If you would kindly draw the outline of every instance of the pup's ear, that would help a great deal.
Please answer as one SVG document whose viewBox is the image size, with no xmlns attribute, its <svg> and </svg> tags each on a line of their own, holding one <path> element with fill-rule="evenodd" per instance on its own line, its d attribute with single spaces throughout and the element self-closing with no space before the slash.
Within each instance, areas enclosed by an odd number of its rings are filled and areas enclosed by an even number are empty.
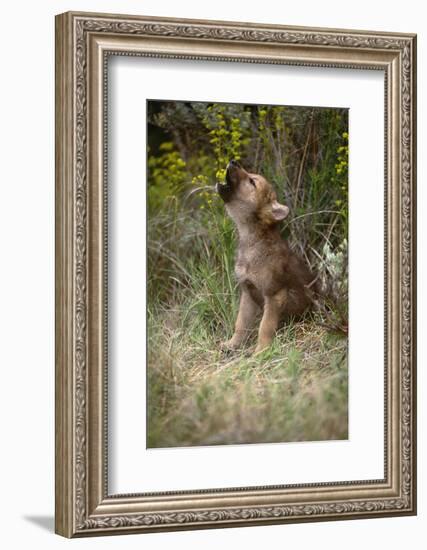
<svg viewBox="0 0 427 550">
<path fill-rule="evenodd" d="M 281 221 L 285 219 L 289 213 L 289 208 L 286 206 L 281 204 L 276 201 L 273 201 L 271 208 L 272 215 L 275 221 Z"/>
</svg>

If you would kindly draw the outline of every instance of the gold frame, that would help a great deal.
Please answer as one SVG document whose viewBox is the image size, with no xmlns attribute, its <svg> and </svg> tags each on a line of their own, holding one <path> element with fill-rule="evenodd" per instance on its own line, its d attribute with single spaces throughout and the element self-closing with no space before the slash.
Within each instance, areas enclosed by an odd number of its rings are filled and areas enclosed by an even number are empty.
<svg viewBox="0 0 427 550">
<path fill-rule="evenodd" d="M 416 514 L 416 388 L 415 383 L 416 253 L 415 183 L 416 35 L 409 34 L 305 28 L 216 21 L 204 21 L 70 12 L 56 16 L 56 510 L 56 532 L 67 537 L 157 531 L 403 515 Z M 104 266 L 106 261 L 105 236 L 106 58 L 111 54 L 260 63 L 294 64 L 303 66 L 361 68 L 385 71 L 386 252 L 385 479 L 285 486 L 123 495 L 107 494 L 106 412 L 106 293 Z"/>
</svg>

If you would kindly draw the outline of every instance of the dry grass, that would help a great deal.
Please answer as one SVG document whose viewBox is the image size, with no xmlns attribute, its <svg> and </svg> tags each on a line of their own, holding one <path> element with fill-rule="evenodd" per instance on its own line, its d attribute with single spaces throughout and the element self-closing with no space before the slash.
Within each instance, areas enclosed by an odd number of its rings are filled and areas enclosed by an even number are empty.
<svg viewBox="0 0 427 550">
<path fill-rule="evenodd" d="M 219 349 L 219 334 L 210 334 L 200 325 L 182 325 L 182 312 L 176 310 L 151 319 L 149 331 L 148 406 L 148 447 L 160 447 L 296 441 L 308 441 L 346 439 L 348 423 L 347 398 L 347 339 L 328 332 L 313 319 L 292 323 L 280 331 L 272 348 L 255 357 L 248 354 L 253 347 L 232 356 L 226 356 Z"/>
</svg>

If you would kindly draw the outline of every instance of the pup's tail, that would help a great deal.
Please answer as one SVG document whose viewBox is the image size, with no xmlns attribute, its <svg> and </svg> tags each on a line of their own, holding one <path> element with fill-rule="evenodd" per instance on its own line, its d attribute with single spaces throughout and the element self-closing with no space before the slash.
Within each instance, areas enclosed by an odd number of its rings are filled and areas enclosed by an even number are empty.
<svg viewBox="0 0 427 550">
<path fill-rule="evenodd" d="M 311 302 L 313 306 L 317 309 L 318 307 L 319 301 L 325 294 L 323 286 L 321 282 L 319 274 L 315 274 L 310 282 L 304 285 L 305 291 L 307 296 Z"/>
<path fill-rule="evenodd" d="M 306 293 L 312 305 L 312 309 L 320 313 L 321 318 L 323 319 L 322 326 L 335 333 L 348 334 L 348 311 L 346 297 L 337 295 L 328 285 L 323 283 L 318 273 L 309 284 L 305 285 Z"/>
</svg>

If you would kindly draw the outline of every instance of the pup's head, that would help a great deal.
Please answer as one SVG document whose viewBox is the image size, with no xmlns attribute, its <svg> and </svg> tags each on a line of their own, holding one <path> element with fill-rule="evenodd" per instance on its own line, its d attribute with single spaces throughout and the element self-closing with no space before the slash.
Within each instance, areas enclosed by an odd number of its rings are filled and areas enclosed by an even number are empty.
<svg viewBox="0 0 427 550">
<path fill-rule="evenodd" d="M 235 160 L 231 160 L 227 167 L 225 184 L 217 184 L 217 190 L 224 202 L 227 210 L 230 216 L 238 225 L 256 222 L 268 226 L 272 226 L 285 219 L 289 212 L 289 208 L 279 203 L 275 192 L 271 184 L 261 175 L 249 173 Z"/>
</svg>

